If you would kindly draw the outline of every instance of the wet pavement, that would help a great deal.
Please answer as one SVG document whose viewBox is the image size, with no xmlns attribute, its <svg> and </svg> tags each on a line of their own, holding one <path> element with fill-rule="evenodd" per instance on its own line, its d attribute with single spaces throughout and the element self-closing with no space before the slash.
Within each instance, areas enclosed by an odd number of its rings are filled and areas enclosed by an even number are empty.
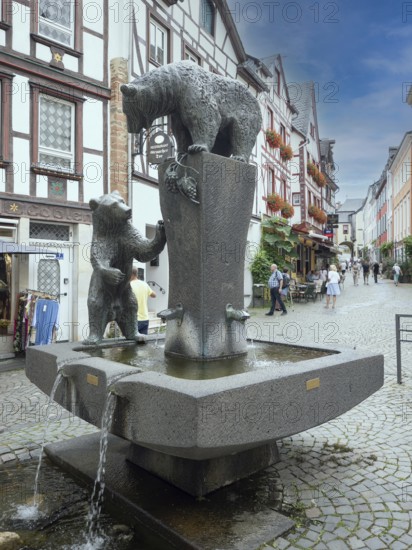
<svg viewBox="0 0 412 550">
<path fill-rule="evenodd" d="M 396 286 L 390 281 L 369 282 L 355 287 L 349 275 L 335 309 L 324 309 L 325 300 L 295 304 L 288 308 L 288 315 L 267 317 L 264 310 L 252 310 L 246 329 L 249 338 L 281 341 L 287 344 L 355 348 L 381 353 L 385 356 L 385 383 L 382 389 L 349 412 L 330 422 L 279 442 L 281 461 L 270 469 L 276 474 L 276 483 L 267 489 L 274 492 L 279 509 L 289 513 L 296 522 L 295 529 L 263 548 L 366 549 L 399 549 L 412 547 L 412 476 L 412 429 L 412 343 L 402 343 L 403 385 L 396 384 L 395 314 L 412 314 L 412 285 Z M 22 369 L 24 361 L 20 358 L 0 362 L 0 463 L 9 463 L 16 460 L 30 460 L 38 455 L 43 438 L 48 398 L 27 380 Z M 93 427 L 53 403 L 50 410 L 52 415 L 47 442 L 59 441 L 98 431 Z M 412 330 L 412 318 L 403 320 L 403 327 Z M 328 417 L 326 411 L 313 411 L 320 419 Z"/>
</svg>

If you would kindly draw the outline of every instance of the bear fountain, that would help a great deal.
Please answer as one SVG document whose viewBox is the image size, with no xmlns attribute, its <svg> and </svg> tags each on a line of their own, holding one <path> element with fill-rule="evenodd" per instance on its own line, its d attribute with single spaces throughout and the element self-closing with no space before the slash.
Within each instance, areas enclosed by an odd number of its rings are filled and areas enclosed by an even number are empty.
<svg viewBox="0 0 412 550">
<path fill-rule="evenodd" d="M 158 313 L 167 323 L 164 354 L 177 360 L 202 362 L 202 368 L 247 354 L 247 343 L 245 325 L 248 315 L 243 303 L 244 253 L 255 190 L 256 169 L 248 163 L 261 123 L 259 103 L 240 82 L 209 73 L 191 62 L 181 62 L 156 69 L 122 87 L 123 105 L 130 132 L 136 133 L 150 126 L 155 118 L 170 114 L 177 145 L 177 157 L 159 166 L 159 191 L 163 222 L 159 222 L 155 238 L 147 242 L 130 224 L 130 209 L 116 192 L 91 201 L 94 230 L 92 253 L 93 272 L 88 299 L 90 334 L 84 343 L 67 343 L 31 347 L 27 350 L 26 371 L 28 378 L 46 393 L 50 392 L 58 368 L 62 366 L 65 380 L 54 399 L 74 414 L 99 427 L 108 390 L 117 396 L 116 410 L 110 430 L 120 450 L 118 460 L 138 465 L 130 475 L 137 478 L 143 469 L 193 497 L 213 496 L 219 489 L 267 468 L 279 459 L 276 441 L 326 422 L 348 411 L 380 388 L 383 383 L 383 356 L 337 348 L 318 358 L 299 362 L 291 369 L 284 365 L 271 365 L 247 372 L 198 380 L 172 376 L 168 373 L 141 369 L 113 361 L 90 356 L 89 348 L 109 344 L 101 339 L 107 322 L 116 319 L 129 344 L 145 339 L 135 329 L 136 305 L 128 283 L 133 259 L 148 261 L 162 250 L 167 239 L 170 271 L 168 308 Z M 63 466 L 88 453 L 88 437 L 80 442 L 72 441 L 51 446 L 50 454 Z M 189 530 L 183 532 L 178 548 L 242 548 L 242 544 L 221 538 L 211 546 L 204 542 L 185 546 Z M 266 526 L 256 546 L 275 536 Z M 174 532 L 180 529 L 181 521 L 171 522 Z M 194 507 L 189 503 L 183 516 Z M 255 517 L 253 531 L 260 521 Z M 268 523 L 275 525 L 272 514 Z"/>
</svg>

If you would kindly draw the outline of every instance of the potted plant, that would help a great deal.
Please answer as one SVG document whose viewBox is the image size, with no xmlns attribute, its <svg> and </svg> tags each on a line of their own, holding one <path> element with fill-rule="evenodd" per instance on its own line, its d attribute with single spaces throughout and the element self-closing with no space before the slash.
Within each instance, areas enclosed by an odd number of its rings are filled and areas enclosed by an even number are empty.
<svg viewBox="0 0 412 550">
<path fill-rule="evenodd" d="M 265 134 L 266 136 L 266 140 L 270 146 L 270 147 L 275 148 L 281 147 L 282 141 L 281 135 L 276 132 L 272 130 L 266 130 Z"/>
<path fill-rule="evenodd" d="M 273 193 L 266 196 L 268 197 L 263 197 L 263 198 L 267 203 L 270 209 L 274 212 L 276 212 L 282 209 L 285 203 L 284 199 L 279 195 L 277 193 Z"/>
<path fill-rule="evenodd" d="M 290 145 L 288 145 L 282 144 L 280 147 L 280 155 L 283 160 L 287 161 L 292 159 L 293 157 L 293 151 Z"/>
<path fill-rule="evenodd" d="M 281 213 L 282 217 L 287 218 L 287 219 L 293 217 L 294 213 L 294 207 L 289 203 L 285 201 L 284 205 L 281 209 Z"/>
</svg>

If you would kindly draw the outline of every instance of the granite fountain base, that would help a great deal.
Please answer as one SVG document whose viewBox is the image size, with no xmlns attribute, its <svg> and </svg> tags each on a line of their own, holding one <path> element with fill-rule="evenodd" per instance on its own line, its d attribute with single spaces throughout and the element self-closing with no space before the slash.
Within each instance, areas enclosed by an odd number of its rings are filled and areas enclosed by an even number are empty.
<svg viewBox="0 0 412 550">
<path fill-rule="evenodd" d="M 159 490 L 158 500 L 170 493 L 189 503 L 182 514 L 191 522 L 197 515 L 192 496 L 214 498 L 227 486 L 236 482 L 247 484 L 251 475 L 265 475 L 271 465 L 279 460 L 276 441 L 311 428 L 338 417 L 364 400 L 383 385 L 383 356 L 343 349 L 327 350 L 330 354 L 290 365 L 269 366 L 248 372 L 213 379 L 191 380 L 175 377 L 159 372 L 148 371 L 89 355 L 86 348 L 74 342 L 27 348 L 26 373 L 29 379 L 48 395 L 60 367 L 66 376 L 56 393 L 55 400 L 65 408 L 88 422 L 100 427 L 102 413 L 108 391 L 114 392 L 118 397 L 111 429 L 113 435 L 109 444 L 109 453 L 113 453 L 113 476 L 107 487 L 113 498 L 131 502 L 132 498 L 120 496 L 126 486 L 133 487 L 138 500 L 144 499 L 139 515 L 152 514 L 152 494 L 142 498 L 139 478 L 148 476 Z M 97 465 L 98 439 L 90 436 L 49 446 L 47 452 L 56 462 L 83 477 L 94 479 Z M 291 527 L 291 520 L 273 522 L 273 509 L 265 502 L 263 516 L 261 544 Z M 182 540 L 190 539 L 190 527 L 175 518 L 176 522 L 168 524 L 172 532 L 180 525 Z M 224 528 L 218 546 L 196 545 L 187 548 L 251 548 L 224 542 Z M 275 533 L 268 528 L 271 524 L 282 525 Z M 210 515 L 216 522 L 221 512 Z M 152 521 L 165 521 L 162 515 L 156 519 Z"/>
</svg>

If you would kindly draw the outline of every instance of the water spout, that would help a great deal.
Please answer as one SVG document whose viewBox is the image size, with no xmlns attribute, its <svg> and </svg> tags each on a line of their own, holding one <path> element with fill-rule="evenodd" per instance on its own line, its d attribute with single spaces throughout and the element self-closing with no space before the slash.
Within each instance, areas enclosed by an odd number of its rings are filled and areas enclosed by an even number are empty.
<svg viewBox="0 0 412 550">
<path fill-rule="evenodd" d="M 235 320 L 244 323 L 250 317 L 249 313 L 245 310 L 235 309 L 233 308 L 232 304 L 227 304 L 226 309 L 226 320 L 231 321 Z"/>
<path fill-rule="evenodd" d="M 169 321 L 167 320 L 177 319 L 178 321 L 178 325 L 180 325 L 182 321 L 184 313 L 184 311 L 183 307 L 181 303 L 177 303 L 175 307 L 176 308 L 171 308 L 160 311 L 162 312 L 157 313 L 157 317 L 161 318 L 162 322 Z"/>
</svg>

